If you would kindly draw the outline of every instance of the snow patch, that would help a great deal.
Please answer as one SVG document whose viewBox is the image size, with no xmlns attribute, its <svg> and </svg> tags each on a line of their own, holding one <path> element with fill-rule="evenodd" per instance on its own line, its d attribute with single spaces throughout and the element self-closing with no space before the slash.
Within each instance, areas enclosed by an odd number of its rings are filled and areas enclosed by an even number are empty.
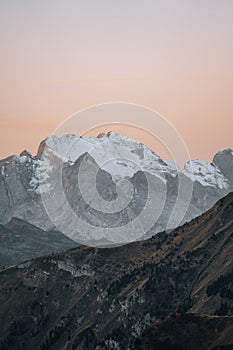
<svg viewBox="0 0 233 350">
<path fill-rule="evenodd" d="M 91 269 L 89 265 L 85 264 L 79 267 L 79 268 L 75 266 L 75 265 L 73 262 L 69 261 L 63 262 L 65 261 L 58 261 L 58 269 L 66 271 L 70 273 L 75 277 L 86 276 L 92 276 L 94 275 L 94 271 Z"/>
<path fill-rule="evenodd" d="M 28 159 L 29 158 L 25 155 L 23 156 L 19 156 L 18 159 L 20 162 L 21 163 L 25 163 Z"/>
<path fill-rule="evenodd" d="M 5 176 L 5 168 L 4 164 L 1 168 L 1 175 L 4 176 Z"/>
<path fill-rule="evenodd" d="M 45 155 L 42 160 L 39 159 L 34 162 L 34 176 L 31 180 L 29 184 L 31 188 L 35 193 L 39 194 L 44 193 L 50 190 L 51 186 L 48 181 L 50 177 L 50 173 L 52 172 L 53 168 L 48 157 Z"/>
</svg>

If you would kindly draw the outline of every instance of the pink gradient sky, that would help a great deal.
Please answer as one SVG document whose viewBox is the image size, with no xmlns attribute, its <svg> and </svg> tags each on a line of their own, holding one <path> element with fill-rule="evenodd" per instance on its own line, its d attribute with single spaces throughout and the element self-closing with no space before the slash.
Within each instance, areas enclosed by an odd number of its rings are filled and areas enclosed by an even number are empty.
<svg viewBox="0 0 233 350">
<path fill-rule="evenodd" d="M 92 105 L 114 101 L 130 102 L 150 107 L 166 117 L 176 128 L 182 136 L 192 157 L 210 160 L 217 151 L 224 148 L 233 148 L 233 0 L 188 0 L 144 0 L 125 0 L 111 1 L 107 0 L 63 1 L 56 0 L 40 1 L 24 1 L 10 0 L 0 3 L 0 42 L 1 46 L 0 65 L 0 91 L 1 95 L 0 112 L 0 158 L 22 151 L 25 147 L 34 154 L 40 141 L 53 132 L 59 123 L 77 111 Z M 134 134 L 142 141 L 157 150 L 147 137 Z M 133 137 L 132 130 L 124 131 Z"/>
</svg>

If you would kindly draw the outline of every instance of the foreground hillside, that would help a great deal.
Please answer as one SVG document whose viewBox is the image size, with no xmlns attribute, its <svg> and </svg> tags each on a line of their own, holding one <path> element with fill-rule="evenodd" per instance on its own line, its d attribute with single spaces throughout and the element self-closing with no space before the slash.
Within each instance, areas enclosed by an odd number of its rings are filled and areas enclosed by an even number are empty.
<svg viewBox="0 0 233 350">
<path fill-rule="evenodd" d="M 146 329 L 138 339 L 136 339 L 132 347 L 133 349 L 154 350 L 200 350 L 208 349 L 217 350 L 233 350 L 233 317 L 227 316 L 218 316 L 196 315 L 190 313 L 190 314 L 177 315 L 176 317 L 169 317 L 163 320 L 156 320 L 151 326 Z"/>
<path fill-rule="evenodd" d="M 0 317 L 1 343 L 2 349 L 132 349 L 233 349 L 233 270 L 232 258 L 233 246 L 233 194 L 229 194 L 206 213 L 189 223 L 169 233 L 162 232 L 148 240 L 113 248 L 104 249 L 81 247 L 62 253 L 38 259 L 1 271 L 0 276 L 1 289 L 0 294 L 1 312 Z M 181 342 L 187 342 L 187 347 Z"/>
</svg>

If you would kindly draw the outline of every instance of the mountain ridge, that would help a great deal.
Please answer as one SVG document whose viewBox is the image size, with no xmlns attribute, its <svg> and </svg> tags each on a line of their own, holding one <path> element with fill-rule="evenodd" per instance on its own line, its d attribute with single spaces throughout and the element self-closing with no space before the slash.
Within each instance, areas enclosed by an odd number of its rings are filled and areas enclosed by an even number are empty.
<svg viewBox="0 0 233 350">
<path fill-rule="evenodd" d="M 46 232 L 35 226 L 26 222 L 21 219 L 13 217 L 8 223 L 4 225 L 0 224 L 0 268 L 8 266 L 22 263 L 26 260 L 45 255 L 72 248 L 77 246 L 77 244 L 61 233 L 55 230 L 53 230 Z"/>
<path fill-rule="evenodd" d="M 81 219 L 88 220 L 84 211 L 87 205 L 83 199 L 79 189 L 78 178 L 80 167 L 75 163 L 86 155 L 89 160 L 88 176 L 97 174 L 98 190 L 102 198 L 108 198 L 109 203 L 116 201 L 116 184 L 123 180 L 129 181 L 135 190 L 141 188 L 145 192 L 139 196 L 134 194 L 128 211 L 122 214 L 126 223 L 143 211 L 148 188 L 148 180 L 151 180 L 152 198 L 161 193 L 165 196 L 164 208 L 159 215 L 159 208 L 154 211 L 154 217 L 159 216 L 149 230 L 141 233 L 141 237 L 147 237 L 165 229 L 169 229 L 192 219 L 209 209 L 215 202 L 233 190 L 233 154 L 231 150 L 220 151 L 215 155 L 212 164 L 200 161 L 192 161 L 186 164 L 185 169 L 181 171 L 173 162 L 164 160 L 144 145 L 119 134 L 113 133 L 99 137 L 84 138 L 73 135 L 65 135 L 61 138 L 51 136 L 41 142 L 36 156 L 34 157 L 26 150 L 22 152 L 20 156 L 12 156 L 0 161 L 0 193 L 2 200 L 2 205 L 0 209 L 0 222 L 5 224 L 13 217 L 18 217 L 44 230 L 51 230 L 56 224 L 44 205 L 43 198 L 47 198 L 55 192 L 56 176 L 62 176 L 63 186 L 70 191 L 65 194 L 72 208 Z M 120 227 L 123 219 L 117 214 L 110 219 L 103 211 L 101 215 L 90 208 L 90 212 L 88 222 L 92 222 L 93 227 L 103 221 L 103 227 Z M 77 236 L 78 223 L 74 222 L 70 230 L 63 229 L 62 222 L 58 222 L 57 229 L 78 242 L 84 238 Z M 180 217 L 179 222 L 172 223 L 167 227 L 172 212 L 174 217 Z M 92 235 L 89 232 L 85 242 L 97 241 L 98 237 Z M 93 182 L 88 187 L 88 179 L 84 179 L 85 188 L 96 186 Z M 183 191 L 182 198 L 178 198 L 179 190 Z M 177 212 L 173 213 L 173 209 L 178 202 Z M 79 202 L 83 203 L 79 213 L 78 210 Z M 57 204 L 51 200 L 50 208 Z M 59 218 L 60 212 L 55 212 L 54 216 Z M 107 178 L 108 189 L 105 189 L 105 182 Z M 129 233 L 128 240 L 133 240 Z M 111 236 L 107 238 L 111 243 Z M 77 202 L 77 192 L 79 197 Z M 49 211 L 53 213 L 53 208 Z M 113 244 L 118 242 L 113 240 Z"/>
</svg>

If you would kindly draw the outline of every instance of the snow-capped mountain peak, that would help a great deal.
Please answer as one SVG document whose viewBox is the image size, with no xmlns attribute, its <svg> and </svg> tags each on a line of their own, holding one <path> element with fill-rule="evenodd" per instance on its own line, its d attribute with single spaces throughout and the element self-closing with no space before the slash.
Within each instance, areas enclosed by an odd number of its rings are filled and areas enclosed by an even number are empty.
<svg viewBox="0 0 233 350">
<path fill-rule="evenodd" d="M 53 136 L 48 137 L 45 141 L 46 146 L 57 156 L 62 158 L 64 162 L 68 161 L 75 162 L 79 157 L 85 153 L 89 153 L 95 160 L 100 167 L 110 173 L 115 180 L 127 177 L 131 177 L 139 170 L 147 172 L 155 176 L 163 176 L 164 173 L 168 173 L 174 177 L 177 173 L 177 167 L 175 163 L 171 161 L 166 161 L 161 158 L 154 152 L 145 145 L 127 137 L 114 132 L 109 132 L 105 134 L 103 133 L 95 137 L 78 137 L 74 135 L 65 135 L 61 137 Z"/>
<path fill-rule="evenodd" d="M 55 217 L 61 215 L 60 210 L 64 207 L 58 203 L 55 207 L 53 200 L 55 193 L 54 186 L 58 172 L 62 169 L 62 178 L 71 203 L 80 216 L 84 215 L 89 222 L 106 227 L 113 225 L 120 226 L 129 219 L 137 216 L 144 207 L 147 194 L 147 179 L 151 181 L 151 190 L 155 199 L 163 187 L 166 197 L 166 201 L 163 211 L 154 228 L 153 233 L 166 229 L 173 207 L 177 200 L 177 193 L 180 188 L 191 188 L 190 203 L 186 203 L 189 208 L 184 210 L 182 205 L 178 208 L 184 216 L 183 222 L 188 221 L 211 207 L 217 200 L 233 190 L 233 151 L 228 149 L 217 153 L 211 163 L 198 160 L 190 161 L 186 163 L 183 170 L 178 169 L 174 162 L 162 159 L 145 145 L 120 134 L 110 132 L 96 137 L 78 137 L 74 135 L 65 135 L 61 137 L 50 136 L 41 142 L 36 156 L 32 156 L 29 152 L 24 151 L 18 156 L 11 156 L 0 161 L 0 193 L 2 204 L 0 208 L 0 222 L 6 223 L 13 217 L 18 217 L 44 229 L 48 229 L 54 226 L 54 222 L 51 222 L 43 205 L 45 198 L 52 198 L 51 204 Z M 101 208 L 97 208 L 97 213 L 94 209 L 86 210 L 85 198 L 80 197 L 78 190 L 79 182 L 78 177 L 81 163 L 84 167 L 86 172 L 84 182 L 88 189 L 95 179 L 92 175 L 94 169 L 98 171 L 97 184 L 108 199 L 110 195 L 109 202 L 114 201 L 115 191 L 121 179 L 129 178 L 134 190 L 132 200 L 124 215 L 117 213 L 115 217 L 102 215 Z M 151 175 L 146 179 L 140 171 Z M 75 222 L 71 229 L 75 231 L 77 227 Z M 154 207 L 150 217 L 154 217 Z M 159 210 L 163 205 L 159 202 Z M 147 222 L 146 216 L 142 224 Z M 185 199 L 181 196 L 180 203 Z"/>
</svg>

